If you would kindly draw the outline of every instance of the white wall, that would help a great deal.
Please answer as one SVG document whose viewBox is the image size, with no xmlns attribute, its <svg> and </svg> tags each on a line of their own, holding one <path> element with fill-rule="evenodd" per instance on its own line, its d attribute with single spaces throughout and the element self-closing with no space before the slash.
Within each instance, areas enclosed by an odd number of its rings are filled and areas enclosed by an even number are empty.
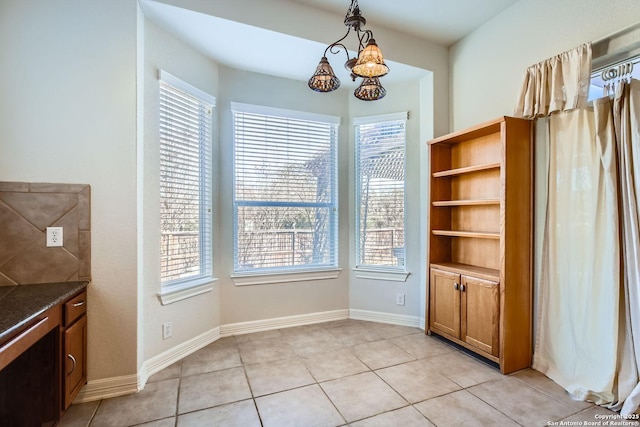
<svg viewBox="0 0 640 427">
<path fill-rule="evenodd" d="M 226 324 L 337 310 L 346 310 L 349 304 L 348 295 L 349 280 L 347 271 L 343 271 L 337 279 L 244 286 L 235 286 L 230 277 L 233 272 L 233 203 L 232 192 L 233 138 L 230 102 L 239 102 L 344 117 L 348 117 L 347 91 L 341 90 L 327 94 L 321 94 L 310 91 L 305 82 L 297 81 L 237 70 L 220 66 L 219 112 L 220 116 L 220 163 L 218 177 L 220 188 L 220 231 L 218 243 L 221 310 L 221 323 Z M 348 214 L 346 201 L 348 197 L 347 168 L 347 157 L 348 127 L 344 119 L 339 130 L 338 156 L 339 160 L 339 265 L 345 267 L 348 263 Z"/>
<path fill-rule="evenodd" d="M 137 370 L 137 267 L 136 238 L 136 1 L 67 0 L 61 3 L 42 0 L 3 0 L 0 5 L 0 181 L 78 183 L 92 185 L 92 282 L 89 287 L 88 371 L 90 380 L 135 374 Z"/>
<path fill-rule="evenodd" d="M 143 262 L 142 295 L 144 354 L 143 359 L 147 360 L 219 326 L 219 296 L 218 287 L 214 285 L 214 291 L 203 294 L 164 306 L 159 301 L 158 294 L 160 287 L 160 269 L 159 160 L 159 121 L 159 91 L 158 70 L 162 69 L 205 92 L 216 97 L 218 90 L 218 68 L 217 64 L 179 41 L 151 22 L 145 19 L 144 57 L 144 147 L 139 166 L 143 172 L 143 193 L 141 233 L 142 258 Z M 163 322 L 173 322 L 173 337 L 162 341 L 162 326 Z M 214 121 L 214 171 L 217 170 L 217 117 Z M 214 262 L 214 275 L 218 274 L 219 266 Z M 215 212 L 214 221 L 217 226 L 219 215 Z M 213 185 L 217 190 L 217 179 Z M 214 236 L 218 234 L 214 225 Z"/>
<path fill-rule="evenodd" d="M 426 187 L 420 178 L 420 171 L 424 166 L 421 162 L 421 149 L 425 142 L 421 128 L 426 127 L 430 128 L 428 119 L 424 122 L 425 117 L 421 114 L 421 101 L 422 97 L 421 82 L 417 81 L 385 86 L 387 94 L 383 99 L 373 102 L 361 101 L 351 95 L 349 98 L 350 118 L 408 111 L 410 115 L 406 131 L 406 150 L 405 227 L 406 269 L 411 273 L 405 282 L 359 278 L 350 270 L 350 309 L 387 313 L 402 316 L 407 316 L 406 321 L 416 323 L 424 313 L 424 294 L 422 290 L 426 283 L 422 268 L 424 263 L 421 250 L 427 239 L 422 233 L 421 225 L 426 219 L 421 207 L 421 195 L 425 194 Z M 350 154 L 349 158 L 350 168 L 349 180 L 350 186 L 349 222 L 350 254 L 355 253 L 355 220 L 355 173 L 354 169 L 355 149 L 353 142 L 355 138 L 353 125 L 349 123 Z M 398 293 L 405 294 L 405 306 L 396 306 L 396 297 Z M 349 268 L 355 267 L 355 259 L 352 255 Z"/>
<path fill-rule="evenodd" d="M 636 0 L 531 0 L 521 0 L 450 48 L 451 100 L 451 130 L 458 130 L 503 115 L 511 115 L 516 102 L 525 68 L 529 66 L 586 42 L 594 41 L 640 21 L 640 3 Z"/>
<path fill-rule="evenodd" d="M 511 115 L 517 98 L 525 69 L 529 66 L 589 41 L 595 41 L 637 23 L 640 18 L 640 2 L 632 0 L 549 0 L 521 0 L 450 48 L 451 96 L 451 131 L 458 130 L 503 115 Z M 542 134 L 544 126 L 536 126 L 537 136 L 535 143 L 535 224 L 534 293 L 537 294 L 546 192 L 546 145 Z"/>
<path fill-rule="evenodd" d="M 314 93 L 307 88 L 306 83 L 227 68 L 220 65 L 220 166 L 218 178 L 220 185 L 220 200 L 219 269 L 221 300 L 221 324 L 225 324 L 336 310 L 356 309 L 403 315 L 419 320 L 423 308 L 421 290 L 425 283 L 421 277 L 421 246 L 424 240 L 420 236 L 420 226 L 425 217 L 420 214 L 420 194 L 422 190 L 419 178 L 408 180 L 406 208 L 408 268 L 412 273 L 406 283 L 355 278 L 352 272 L 354 247 L 354 140 L 352 118 L 356 117 L 406 111 L 412 114 L 407 127 L 407 176 L 420 176 L 421 125 L 420 118 L 420 81 L 388 86 L 386 98 L 375 102 L 362 102 L 353 97 L 352 90 L 343 89 L 327 94 Z M 246 286 L 235 286 L 229 278 L 233 271 L 232 247 L 233 243 L 232 178 L 232 126 L 229 102 L 241 102 L 338 116 L 342 117 L 339 138 L 339 265 L 343 269 L 338 279 L 315 281 Z M 406 293 L 406 305 L 398 307 L 395 303 L 395 293 Z"/>
</svg>

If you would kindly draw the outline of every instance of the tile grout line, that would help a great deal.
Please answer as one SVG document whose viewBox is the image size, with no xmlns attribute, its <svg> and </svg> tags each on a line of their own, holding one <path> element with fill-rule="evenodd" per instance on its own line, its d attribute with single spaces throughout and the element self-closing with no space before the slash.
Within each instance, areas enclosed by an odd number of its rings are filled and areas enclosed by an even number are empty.
<svg viewBox="0 0 640 427">
<path fill-rule="evenodd" d="M 175 414 L 174 427 L 178 426 L 179 411 L 180 393 L 182 380 L 183 360 L 180 360 L 179 363 L 180 363 L 180 367 L 178 375 L 178 386 L 176 394 L 176 409 Z"/>
<path fill-rule="evenodd" d="M 235 336 L 233 336 L 235 346 L 238 352 L 238 356 L 245 376 L 245 379 L 251 395 L 251 399 L 257 415 L 261 426 L 264 427 L 264 423 L 261 415 L 257 405 L 256 397 L 254 393 L 253 389 L 246 370 L 246 364 L 242 357 L 242 353 L 241 353 L 239 344 Z"/>
<path fill-rule="evenodd" d="M 414 408 L 420 415 L 426 419 L 432 424 L 437 427 L 437 424 L 430 419 L 413 405 L 441 396 L 436 396 L 424 400 L 419 402 L 411 402 L 406 398 L 397 390 L 376 372 L 378 371 L 376 370 L 372 371 L 377 377 L 398 394 L 402 398 L 407 402 L 408 402 L 408 406 L 405 406 L 384 412 L 383 413 L 391 412 L 402 408 L 409 407 Z M 378 414 L 368 418 L 372 418 L 381 414 Z M 449 394 L 455 392 L 455 391 L 449 393 L 445 393 L 444 395 Z M 412 353 L 411 356 L 415 357 Z M 394 366 L 400 366 L 399 365 L 392 365 Z M 416 361 L 421 359 L 415 359 Z M 408 361 L 403 363 L 409 363 Z M 379 369 L 385 369 L 384 367 Z"/>
<path fill-rule="evenodd" d="M 475 387 L 477 384 L 463 389 L 490 407 L 502 414 L 506 417 L 511 420 L 515 423 L 520 426 L 523 426 L 519 422 L 498 408 L 497 408 L 490 403 L 483 399 L 479 396 L 470 391 L 469 388 Z M 497 382 L 505 380 L 503 379 L 505 378 L 498 380 L 493 380 Z M 486 381 L 488 382 L 482 383 L 485 384 L 490 381 Z"/>
<path fill-rule="evenodd" d="M 96 406 L 96 407 L 88 421 L 87 426 L 88 427 L 91 425 L 98 411 L 98 410 L 102 404 L 104 399 L 101 399 Z"/>
<path fill-rule="evenodd" d="M 507 375 L 513 378 L 519 382 L 543 394 L 553 400 L 559 403 L 564 405 L 571 406 L 545 391 L 528 383 L 525 381 L 518 378 L 512 374 Z M 579 409 L 575 412 L 565 418 L 575 415 L 591 408 L 598 405 L 593 404 L 592 402 L 584 401 L 575 401 L 578 402 L 590 403 L 591 405 L 585 408 Z M 546 375 L 545 378 L 549 378 Z M 528 368 L 531 369 L 533 368 Z"/>
<path fill-rule="evenodd" d="M 375 369 L 373 369 L 355 353 L 350 349 L 358 344 L 344 347 L 358 360 L 372 373 L 381 380 L 402 398 L 408 404 L 404 406 L 386 411 L 367 417 L 357 420 L 347 422 L 347 426 L 353 422 L 357 422 L 378 416 L 379 415 L 407 407 L 414 406 L 410 402 L 382 378 L 378 374 Z M 381 336 L 380 340 L 369 342 L 375 342 L 386 341 L 408 354 L 416 360 L 415 356 L 411 354 L 396 344 L 392 342 L 390 338 Z M 319 384 L 324 393 L 335 408 L 335 404 L 326 393 L 323 387 Z M 362 373 L 353 374 L 338 378 L 339 379 L 345 378 L 362 374 L 367 372 L 360 372 Z M 346 422 L 346 417 L 338 410 L 338 411 Z M 397 366 L 403 363 L 401 363 L 391 366 Z M 360 343 L 363 344 L 367 343 Z"/>
<path fill-rule="evenodd" d="M 343 425 L 348 425 L 351 423 L 347 421 L 345 416 L 339 409 L 336 405 L 334 401 L 330 398 L 326 392 L 326 391 L 321 385 L 321 384 L 316 382 L 316 383 L 322 392 L 326 397 L 331 404 L 342 418 L 346 424 L 340 424 Z"/>
<path fill-rule="evenodd" d="M 340 424 L 348 426 L 351 423 L 347 422 L 347 421 L 345 416 L 336 405 L 334 401 L 330 398 L 326 392 L 326 390 L 322 387 L 321 382 L 318 381 L 316 377 L 310 370 L 305 362 L 303 357 L 300 355 L 302 362 L 307 370 L 315 381 L 315 383 L 340 416 L 344 422 L 344 424 Z M 336 339 L 326 327 L 324 327 L 324 330 L 335 339 Z M 351 354 L 353 354 L 347 346 L 345 347 Z M 293 350 L 296 351 L 296 354 L 299 354 L 295 349 Z M 354 355 L 356 358 L 358 357 Z"/>
</svg>

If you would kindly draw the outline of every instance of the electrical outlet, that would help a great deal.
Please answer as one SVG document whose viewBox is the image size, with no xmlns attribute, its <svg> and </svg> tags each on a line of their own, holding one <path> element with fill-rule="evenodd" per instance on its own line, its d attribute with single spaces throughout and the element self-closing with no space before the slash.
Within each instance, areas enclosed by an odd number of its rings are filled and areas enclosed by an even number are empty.
<svg viewBox="0 0 640 427">
<path fill-rule="evenodd" d="M 167 323 L 163 323 L 162 328 L 163 326 L 162 332 L 163 330 L 163 340 L 165 340 L 171 337 L 172 337 L 172 322 L 165 322 Z"/>
<path fill-rule="evenodd" d="M 63 227 L 46 227 L 46 247 L 63 247 Z"/>
<path fill-rule="evenodd" d="M 405 304 L 405 294 L 397 294 L 396 297 L 396 305 L 404 306 Z"/>
</svg>

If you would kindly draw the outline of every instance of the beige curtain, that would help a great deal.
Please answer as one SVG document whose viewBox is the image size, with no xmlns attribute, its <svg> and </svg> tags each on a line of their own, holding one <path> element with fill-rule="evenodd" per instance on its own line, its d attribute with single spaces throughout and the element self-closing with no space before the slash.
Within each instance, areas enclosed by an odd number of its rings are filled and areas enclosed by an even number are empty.
<svg viewBox="0 0 640 427">
<path fill-rule="evenodd" d="M 553 114 L 550 118 L 549 171 L 547 218 L 541 272 L 538 328 L 533 367 L 544 373 L 578 398 L 605 405 L 626 415 L 634 412 L 640 404 L 640 213 L 639 207 L 640 175 L 640 82 L 620 83 L 612 100 L 608 97 L 594 101 L 593 111 L 581 110 Z"/>
<path fill-rule="evenodd" d="M 591 44 L 588 43 L 531 66 L 525 72 L 521 90 L 514 112 L 515 117 L 533 118 L 545 116 L 557 111 L 566 111 L 586 106 L 589 87 L 591 68 Z"/>
<path fill-rule="evenodd" d="M 594 112 L 582 109 L 553 114 L 550 119 L 548 204 L 540 288 L 538 325 L 533 367 L 555 381 L 577 398 L 603 404 L 613 402 L 617 363 L 620 276 L 618 234 L 618 204 L 617 200 L 615 144 L 611 118 L 595 119 Z"/>
<path fill-rule="evenodd" d="M 640 362 L 640 205 L 640 128 L 638 122 L 640 115 L 640 81 L 632 80 L 629 84 L 624 82 L 617 87 L 612 108 L 614 121 L 618 155 L 620 191 L 620 218 L 622 233 L 623 288 L 621 294 L 622 307 L 620 320 L 621 324 L 620 333 L 617 401 L 614 402 L 613 409 L 620 409 L 624 416 L 632 413 L 640 406 L 640 380 L 639 376 Z"/>
</svg>

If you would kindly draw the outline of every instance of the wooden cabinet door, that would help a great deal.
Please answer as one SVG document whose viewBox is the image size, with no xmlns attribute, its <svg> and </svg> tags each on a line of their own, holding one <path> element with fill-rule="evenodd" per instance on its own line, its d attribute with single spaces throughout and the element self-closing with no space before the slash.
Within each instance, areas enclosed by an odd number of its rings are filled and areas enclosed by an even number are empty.
<svg viewBox="0 0 640 427">
<path fill-rule="evenodd" d="M 87 322 L 86 316 L 83 316 L 71 326 L 64 331 L 64 359 L 63 364 L 64 368 L 63 381 L 64 398 L 63 407 L 66 410 L 71 404 L 76 395 L 86 382 L 87 377 L 86 372 Z"/>
<path fill-rule="evenodd" d="M 429 326 L 431 330 L 449 335 L 455 338 L 460 338 L 460 295 L 459 288 L 461 275 L 432 268 L 430 274 L 430 313 Z"/>
<path fill-rule="evenodd" d="M 495 282 L 467 276 L 461 276 L 461 340 L 468 344 L 494 356 L 499 356 L 499 285 Z"/>
</svg>

